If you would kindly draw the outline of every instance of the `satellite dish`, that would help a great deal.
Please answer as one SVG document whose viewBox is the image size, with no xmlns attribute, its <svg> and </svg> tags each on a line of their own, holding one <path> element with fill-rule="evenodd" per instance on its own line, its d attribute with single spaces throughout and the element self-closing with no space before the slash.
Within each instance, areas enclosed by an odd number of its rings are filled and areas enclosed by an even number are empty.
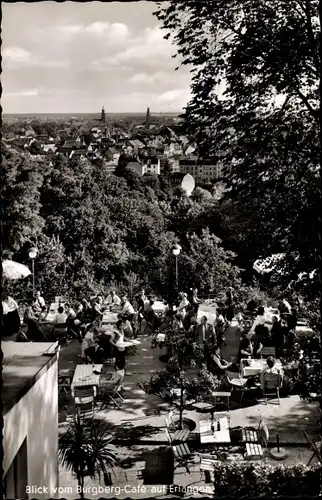
<svg viewBox="0 0 322 500">
<path fill-rule="evenodd" d="M 189 174 L 186 174 L 182 180 L 181 184 L 181 188 L 186 192 L 187 196 L 190 196 L 195 187 L 195 182 L 193 177 L 188 173 Z"/>
</svg>

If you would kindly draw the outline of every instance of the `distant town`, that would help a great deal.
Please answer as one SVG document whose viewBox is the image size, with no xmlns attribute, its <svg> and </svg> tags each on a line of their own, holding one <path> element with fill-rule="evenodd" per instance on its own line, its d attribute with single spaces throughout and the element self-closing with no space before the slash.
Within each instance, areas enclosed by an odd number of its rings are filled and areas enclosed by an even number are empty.
<svg viewBox="0 0 322 500">
<path fill-rule="evenodd" d="M 108 173 L 113 173 L 121 161 L 140 175 L 148 174 L 161 176 L 165 175 L 170 176 L 174 184 L 179 184 L 184 176 L 190 174 L 197 183 L 206 184 L 223 179 L 223 165 L 216 159 L 198 157 L 195 152 L 196 148 L 195 138 L 186 135 L 177 114 L 151 113 L 148 107 L 145 114 L 107 114 L 103 106 L 101 113 L 69 115 L 60 114 L 50 115 L 5 115 L 3 121 L 3 141 L 18 151 L 47 157 L 51 161 L 55 155 L 61 154 L 71 161 L 87 158 L 92 162 L 100 161 Z"/>
</svg>

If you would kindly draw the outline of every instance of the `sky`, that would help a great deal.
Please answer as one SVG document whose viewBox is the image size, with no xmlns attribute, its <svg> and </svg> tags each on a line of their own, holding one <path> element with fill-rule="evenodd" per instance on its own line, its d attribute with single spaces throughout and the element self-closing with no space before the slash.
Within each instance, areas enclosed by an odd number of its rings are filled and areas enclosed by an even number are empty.
<svg viewBox="0 0 322 500">
<path fill-rule="evenodd" d="M 159 21 L 152 14 L 156 7 L 153 1 L 103 3 L 99 2 L 80 3 L 74 2 L 58 3 L 48 1 L 36 3 L 2 3 L 2 85 L 3 91 L 1 102 L 4 113 L 88 113 L 99 112 L 104 104 L 106 112 L 145 112 L 148 106 L 152 112 L 180 112 L 189 99 L 190 74 L 187 66 L 175 71 L 179 61 L 172 58 L 175 48 L 169 40 L 164 40 Z"/>
</svg>

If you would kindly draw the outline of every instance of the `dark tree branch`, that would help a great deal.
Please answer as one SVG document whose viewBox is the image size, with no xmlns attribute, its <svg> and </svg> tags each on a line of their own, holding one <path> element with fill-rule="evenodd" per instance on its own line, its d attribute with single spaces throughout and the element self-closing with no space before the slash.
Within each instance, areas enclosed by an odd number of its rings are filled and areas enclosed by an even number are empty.
<svg viewBox="0 0 322 500">
<path fill-rule="evenodd" d="M 313 108 L 309 102 L 308 98 L 302 93 L 298 86 L 297 85 L 294 89 L 298 96 L 302 101 L 305 105 L 313 118 L 315 119 L 319 119 L 318 112 L 318 111 Z"/>
</svg>

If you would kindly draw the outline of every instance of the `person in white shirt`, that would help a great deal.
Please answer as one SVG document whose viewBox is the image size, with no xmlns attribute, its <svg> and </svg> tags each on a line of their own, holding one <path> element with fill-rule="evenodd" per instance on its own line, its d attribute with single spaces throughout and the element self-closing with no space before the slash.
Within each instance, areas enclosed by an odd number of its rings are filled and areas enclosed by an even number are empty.
<svg viewBox="0 0 322 500">
<path fill-rule="evenodd" d="M 265 325 L 265 310 L 263 306 L 261 306 L 258 308 L 257 315 L 251 328 L 249 332 L 249 336 L 254 335 L 257 325 Z"/>
<path fill-rule="evenodd" d="M 41 292 L 39 291 L 37 291 L 36 296 L 36 302 L 41 308 L 46 307 L 46 304 L 44 298 L 41 296 Z"/>
<path fill-rule="evenodd" d="M 105 302 L 107 305 L 112 306 L 119 306 L 121 305 L 121 301 L 120 297 L 117 296 L 114 290 L 111 290 L 110 294 L 107 298 Z"/>
<path fill-rule="evenodd" d="M 122 299 L 121 303 L 122 307 L 121 314 L 122 316 L 130 321 L 132 321 L 133 317 L 135 312 L 133 307 L 130 303 L 126 296 L 125 295 Z"/>
<path fill-rule="evenodd" d="M 18 305 L 16 301 L 10 296 L 6 295 L 2 303 L 3 313 L 3 331 L 4 335 L 10 337 L 15 334 L 19 332 L 20 326 L 20 318 L 18 310 Z"/>
<path fill-rule="evenodd" d="M 181 315 L 184 317 L 186 313 L 186 309 L 187 307 L 190 303 L 187 297 L 187 294 L 182 292 L 180 295 L 181 299 L 179 306 L 176 312 L 176 313 Z"/>
<path fill-rule="evenodd" d="M 55 318 L 54 323 L 56 325 L 62 324 L 66 324 L 67 319 L 68 317 L 66 313 L 65 314 L 64 309 L 61 305 L 58 309 L 58 313 Z"/>
</svg>

